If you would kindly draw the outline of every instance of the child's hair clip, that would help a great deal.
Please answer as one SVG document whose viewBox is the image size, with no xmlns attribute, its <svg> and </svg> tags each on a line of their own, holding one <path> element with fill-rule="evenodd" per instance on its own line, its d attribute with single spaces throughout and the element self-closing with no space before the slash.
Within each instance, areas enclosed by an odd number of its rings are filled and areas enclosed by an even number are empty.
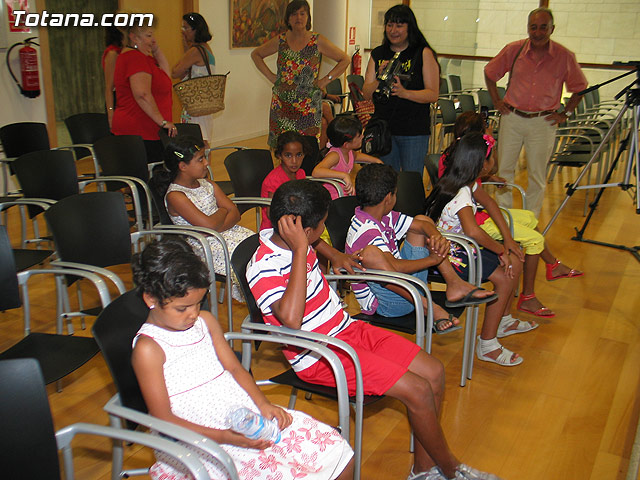
<svg viewBox="0 0 640 480">
<path fill-rule="evenodd" d="M 202 148 L 195 144 L 194 144 L 189 147 L 189 153 L 193 155 L 199 151 L 202 150 L 200 149 Z"/>
<path fill-rule="evenodd" d="M 488 158 L 495 144 L 495 140 L 491 135 L 485 134 L 484 133 L 483 138 L 487 146 L 487 152 L 486 157 Z"/>
<path fill-rule="evenodd" d="M 184 159 L 184 155 L 181 153 L 176 151 L 172 152 L 178 157 L 182 159 L 183 157 Z"/>
</svg>

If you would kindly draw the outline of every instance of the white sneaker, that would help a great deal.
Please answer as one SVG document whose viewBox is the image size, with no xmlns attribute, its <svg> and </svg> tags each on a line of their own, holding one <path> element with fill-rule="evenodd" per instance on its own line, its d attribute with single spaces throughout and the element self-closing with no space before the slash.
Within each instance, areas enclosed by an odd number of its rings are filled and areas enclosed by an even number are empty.
<svg viewBox="0 0 640 480">
<path fill-rule="evenodd" d="M 477 470 L 464 464 L 460 464 L 456 469 L 455 474 L 455 480 L 502 480 L 495 475 Z"/>
<path fill-rule="evenodd" d="M 437 466 L 433 466 L 432 468 L 425 472 L 413 473 L 413 468 L 411 473 L 406 480 L 447 480 L 447 479 L 442 472 Z"/>
</svg>

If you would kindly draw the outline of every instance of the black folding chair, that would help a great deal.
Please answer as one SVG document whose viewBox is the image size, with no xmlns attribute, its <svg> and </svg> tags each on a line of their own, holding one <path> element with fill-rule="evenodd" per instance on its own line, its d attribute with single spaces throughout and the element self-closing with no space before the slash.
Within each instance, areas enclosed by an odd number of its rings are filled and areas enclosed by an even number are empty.
<svg viewBox="0 0 640 480">
<path fill-rule="evenodd" d="M 29 303 L 28 281 L 32 276 L 42 274 L 54 274 L 60 292 L 62 275 L 68 275 L 85 278 L 91 281 L 97 289 L 102 305 L 106 306 L 111 300 L 105 284 L 99 277 L 91 273 L 75 269 L 58 266 L 42 269 L 29 270 L 16 274 L 13 255 L 5 226 L 0 226 L 0 288 L 0 311 L 18 308 L 23 305 L 19 291 L 21 289 L 25 308 L 24 325 L 25 337 L 11 347 L 0 354 L 0 360 L 23 358 L 35 358 L 40 364 L 47 384 L 57 381 L 82 366 L 97 353 L 98 348 L 93 338 L 70 335 L 63 335 L 61 317 L 57 314 L 56 325 L 56 334 L 32 332 L 27 311 Z"/>
<path fill-rule="evenodd" d="M 91 155 L 93 163 L 95 175 L 99 176 L 99 167 L 95 153 L 93 149 L 93 144 L 99 139 L 111 135 L 108 119 L 106 113 L 79 113 L 65 118 L 65 124 L 70 135 L 72 141 L 76 148 L 74 148 L 75 154 L 78 159 Z"/>
<path fill-rule="evenodd" d="M 71 480 L 75 479 L 71 443 L 76 434 L 98 435 L 118 441 L 140 444 L 163 452 L 186 466 L 196 480 L 205 480 L 210 478 L 202 464 L 189 450 L 169 440 L 147 434 L 84 423 L 76 423 L 54 432 L 53 422 L 42 373 L 37 362 L 32 358 L 0 361 L 0 428 L 2 432 L 0 439 L 0 450 L 2 454 L 3 477 L 14 479 L 30 479 L 34 478 L 61 479 L 58 450 L 61 450 L 64 466 L 64 479 Z"/>
</svg>

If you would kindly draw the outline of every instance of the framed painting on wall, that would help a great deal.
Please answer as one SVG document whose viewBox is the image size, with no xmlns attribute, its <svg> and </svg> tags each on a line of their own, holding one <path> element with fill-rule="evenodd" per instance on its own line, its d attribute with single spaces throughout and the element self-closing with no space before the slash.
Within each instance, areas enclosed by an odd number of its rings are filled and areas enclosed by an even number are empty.
<svg viewBox="0 0 640 480">
<path fill-rule="evenodd" d="M 284 18 L 286 7 L 290 0 L 230 0 L 231 24 L 231 48 L 255 47 L 260 45 L 282 32 L 286 29 Z"/>
</svg>

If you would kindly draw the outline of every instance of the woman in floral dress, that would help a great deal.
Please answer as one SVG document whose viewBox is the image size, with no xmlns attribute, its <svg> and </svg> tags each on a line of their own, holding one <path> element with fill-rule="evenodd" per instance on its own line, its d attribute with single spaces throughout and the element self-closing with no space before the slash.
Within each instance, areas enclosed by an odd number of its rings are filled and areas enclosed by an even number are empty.
<svg viewBox="0 0 640 480">
<path fill-rule="evenodd" d="M 294 0 L 286 7 L 285 18 L 288 30 L 284 33 L 273 38 L 254 50 L 251 56 L 259 71 L 274 85 L 270 110 L 269 133 L 268 143 L 273 149 L 280 133 L 293 130 L 302 134 L 319 137 L 322 117 L 322 91 L 331 81 L 344 73 L 350 61 L 347 55 L 323 36 L 311 31 L 311 22 L 310 7 L 306 0 Z M 319 78 L 320 63 L 323 55 L 337 62 L 325 77 Z M 277 65 L 277 74 L 272 72 L 263 59 L 278 52 Z"/>
</svg>

